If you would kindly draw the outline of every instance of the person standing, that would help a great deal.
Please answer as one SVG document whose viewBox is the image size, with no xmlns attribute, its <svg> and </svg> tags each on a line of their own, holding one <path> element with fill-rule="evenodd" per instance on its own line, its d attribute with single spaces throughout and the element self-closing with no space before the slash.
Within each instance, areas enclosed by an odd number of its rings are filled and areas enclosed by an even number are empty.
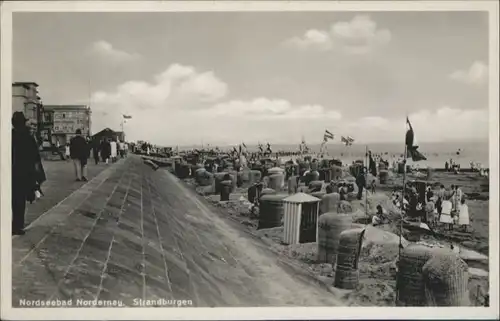
<svg viewBox="0 0 500 321">
<path fill-rule="evenodd" d="M 452 204 L 452 212 L 457 210 L 456 206 L 455 208 L 456 203 L 455 205 L 455 200 L 456 190 L 455 185 L 451 185 L 450 198 L 450 200 Z"/>
<path fill-rule="evenodd" d="M 448 231 L 451 231 L 453 228 L 453 223 L 454 223 L 453 219 L 451 215 L 452 207 L 452 203 L 449 199 L 448 196 L 446 199 L 442 201 L 442 208 L 440 217 L 439 221 L 440 223 L 444 223 L 447 228 Z"/>
<path fill-rule="evenodd" d="M 457 213 L 460 209 L 461 202 L 463 197 L 463 193 L 461 189 L 458 185 L 455 185 L 455 189 L 454 200 L 454 208 Z"/>
<path fill-rule="evenodd" d="M 96 137 L 93 141 L 92 146 L 92 152 L 94 160 L 96 165 L 99 163 L 99 154 L 100 144 L 97 138 Z"/>
<path fill-rule="evenodd" d="M 89 155 L 90 150 L 86 140 L 81 134 L 81 129 L 76 129 L 76 136 L 70 140 L 70 156 L 73 161 L 75 168 L 76 181 L 87 181 L 87 162 Z"/>
<path fill-rule="evenodd" d="M 459 214 L 458 223 L 464 232 L 466 232 L 468 231 L 468 227 L 470 223 L 469 216 L 468 206 L 465 202 L 465 200 L 463 197 L 461 200 L 461 204 L 459 208 Z"/>
<path fill-rule="evenodd" d="M 110 143 L 111 151 L 111 159 L 113 163 L 116 162 L 117 154 L 117 144 L 114 138 Z"/>
<path fill-rule="evenodd" d="M 70 146 L 71 145 L 67 144 L 65 146 L 65 154 L 66 160 L 69 160 L 70 158 Z"/>
<path fill-rule="evenodd" d="M 365 179 L 366 168 L 363 167 L 361 171 L 359 171 L 359 173 L 356 179 L 356 184 L 358 188 L 357 199 L 360 200 L 362 199 L 363 191 L 364 188 L 366 188 L 366 177 Z"/>
<path fill-rule="evenodd" d="M 440 188 L 437 193 L 437 199 L 435 205 L 438 215 L 442 214 L 441 213 L 442 207 L 442 203 L 445 198 L 446 192 L 445 186 L 441 184 Z"/>
<path fill-rule="evenodd" d="M 376 182 L 374 178 L 371 182 L 370 186 L 371 190 L 371 193 L 374 194 L 376 193 Z"/>
<path fill-rule="evenodd" d="M 22 112 L 14 112 L 12 119 L 12 149 L 11 153 L 12 161 L 11 203 L 12 213 L 12 235 L 24 235 L 26 201 L 32 202 L 36 198 L 35 193 L 45 180 L 45 176 L 37 144 L 29 129 L 26 124 L 27 120 Z"/>
</svg>

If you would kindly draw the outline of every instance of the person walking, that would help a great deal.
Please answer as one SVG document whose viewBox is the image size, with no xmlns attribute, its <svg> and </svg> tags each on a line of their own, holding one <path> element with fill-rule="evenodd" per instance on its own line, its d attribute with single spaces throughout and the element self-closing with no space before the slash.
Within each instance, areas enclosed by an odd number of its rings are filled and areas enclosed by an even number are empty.
<svg viewBox="0 0 500 321">
<path fill-rule="evenodd" d="M 96 138 L 95 138 L 92 143 L 92 152 L 94 160 L 96 165 L 99 163 L 99 154 L 100 144 L 98 139 Z"/>
<path fill-rule="evenodd" d="M 87 181 L 87 162 L 89 155 L 90 150 L 86 140 L 81 134 L 81 129 L 76 129 L 76 136 L 70 140 L 70 156 L 73 161 L 75 168 L 76 181 Z"/>
<path fill-rule="evenodd" d="M 123 158 L 125 157 L 125 143 L 124 141 L 120 141 L 119 144 L 120 157 Z"/>
<path fill-rule="evenodd" d="M 12 224 L 12 235 L 24 235 L 25 216 L 26 204 L 27 201 L 33 202 L 36 198 L 35 193 L 39 190 L 41 185 L 45 180 L 45 176 L 37 144 L 29 129 L 26 124 L 27 120 L 22 112 L 14 112 L 12 119 L 12 141 L 11 150 L 12 164 L 11 169 L 12 173 L 11 192 Z"/>
<path fill-rule="evenodd" d="M 102 161 L 106 163 L 107 164 L 109 163 L 109 159 L 111 154 L 111 147 L 109 142 L 107 138 L 104 138 L 101 143 L 100 150 Z"/>
</svg>

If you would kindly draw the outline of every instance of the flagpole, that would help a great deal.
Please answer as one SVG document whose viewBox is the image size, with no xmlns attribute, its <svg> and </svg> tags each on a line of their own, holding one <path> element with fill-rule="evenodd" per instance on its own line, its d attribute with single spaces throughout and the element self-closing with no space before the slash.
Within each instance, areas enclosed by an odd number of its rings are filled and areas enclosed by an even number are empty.
<svg viewBox="0 0 500 321">
<path fill-rule="evenodd" d="M 369 165 L 368 154 L 368 147 L 366 144 L 365 152 L 366 170 L 364 174 L 365 176 L 365 215 L 368 216 L 367 200 L 368 192 L 367 186 L 368 180 L 367 181 L 368 175 L 368 169 Z"/>
<path fill-rule="evenodd" d="M 125 137 L 124 126 L 124 117 L 122 116 L 121 126 L 122 136 L 123 141 L 125 141 Z"/>
<path fill-rule="evenodd" d="M 398 265 L 400 260 L 401 254 L 401 250 L 403 246 L 402 244 L 402 240 L 404 211 L 404 202 L 406 190 L 406 172 L 407 152 L 406 135 L 406 131 L 405 134 L 404 152 L 403 159 L 403 184 L 402 193 L 401 206 L 400 204 L 401 210 L 401 216 L 399 230 L 398 263 Z M 397 288 L 396 289 L 396 303 L 399 298 L 399 292 Z M 408 122 L 408 116 L 406 116 L 406 122 Z M 400 273 L 399 270 L 398 273 Z M 395 283 L 398 284 L 398 282 Z"/>
</svg>

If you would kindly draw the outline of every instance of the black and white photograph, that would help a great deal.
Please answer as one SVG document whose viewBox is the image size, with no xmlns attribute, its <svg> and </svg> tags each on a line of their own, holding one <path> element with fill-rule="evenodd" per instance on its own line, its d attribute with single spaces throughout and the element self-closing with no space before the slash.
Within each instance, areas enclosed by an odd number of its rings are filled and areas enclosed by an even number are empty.
<svg viewBox="0 0 500 321">
<path fill-rule="evenodd" d="M 370 1 L 364 5 L 351 1 L 296 2 L 168 1 L 50 1 L 44 2 L 2 1 L 1 128 L 1 173 L 2 319 L 257 319 L 386 318 L 395 317 L 498 318 L 498 1 Z"/>
</svg>

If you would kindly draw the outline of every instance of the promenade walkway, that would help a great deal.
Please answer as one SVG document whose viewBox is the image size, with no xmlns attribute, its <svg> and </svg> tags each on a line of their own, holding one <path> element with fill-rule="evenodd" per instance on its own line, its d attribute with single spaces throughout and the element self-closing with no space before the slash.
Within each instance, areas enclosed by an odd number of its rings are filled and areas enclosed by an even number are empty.
<svg viewBox="0 0 500 321">
<path fill-rule="evenodd" d="M 84 182 L 79 182 L 75 181 L 75 176 L 73 162 L 69 160 L 67 161 L 44 161 L 43 164 L 47 177 L 47 181 L 43 184 L 42 189 L 45 195 L 42 199 L 32 204 L 28 204 L 25 217 L 26 221 L 26 225 L 28 225 L 39 217 L 43 213 L 53 207 L 58 203 L 85 184 Z M 103 163 L 95 165 L 93 161 L 89 159 L 89 163 L 87 167 L 88 171 L 88 179 L 90 180 L 100 173 L 107 165 Z"/>
<path fill-rule="evenodd" d="M 201 199 L 165 170 L 154 171 L 134 155 L 104 170 L 85 185 L 43 215 L 31 225 L 24 236 L 13 237 L 13 307 L 19 306 L 21 300 L 76 299 L 120 300 L 124 306 L 137 306 L 138 299 L 192 300 L 194 306 L 332 306 L 341 305 L 334 295 L 308 278 L 283 264 L 261 241 L 250 236 L 207 208 Z"/>
</svg>

